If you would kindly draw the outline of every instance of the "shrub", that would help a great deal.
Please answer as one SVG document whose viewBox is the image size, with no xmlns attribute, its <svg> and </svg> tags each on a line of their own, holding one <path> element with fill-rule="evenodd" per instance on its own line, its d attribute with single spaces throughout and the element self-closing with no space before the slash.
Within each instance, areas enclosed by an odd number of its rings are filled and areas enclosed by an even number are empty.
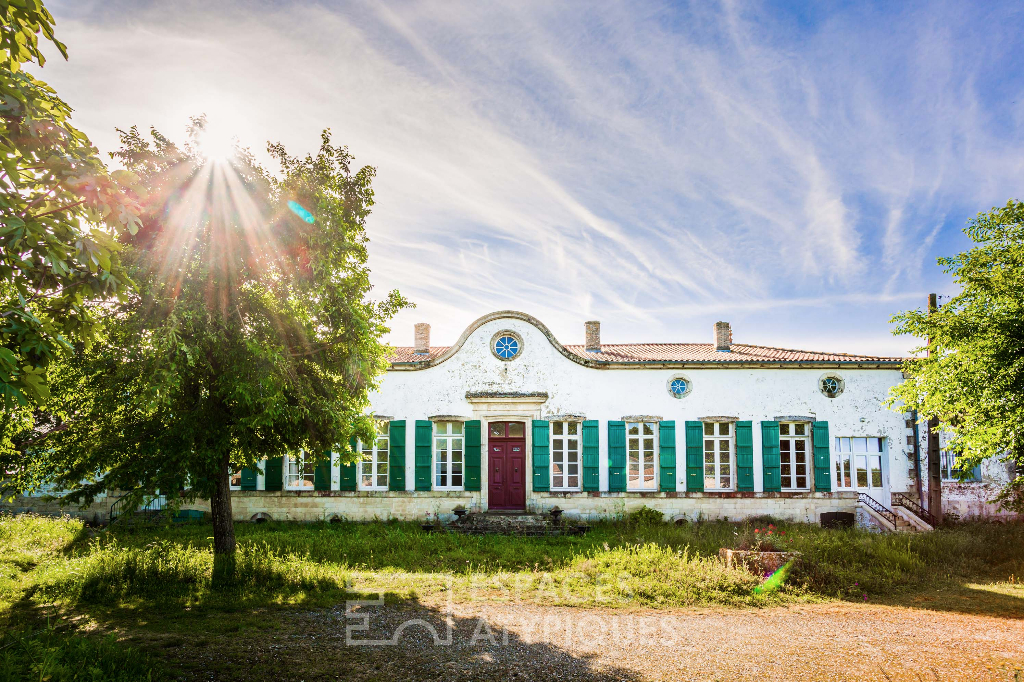
<svg viewBox="0 0 1024 682">
<path fill-rule="evenodd" d="M 630 525 L 637 526 L 650 526 L 664 523 L 664 514 L 645 505 L 628 514 L 627 521 Z"/>
</svg>

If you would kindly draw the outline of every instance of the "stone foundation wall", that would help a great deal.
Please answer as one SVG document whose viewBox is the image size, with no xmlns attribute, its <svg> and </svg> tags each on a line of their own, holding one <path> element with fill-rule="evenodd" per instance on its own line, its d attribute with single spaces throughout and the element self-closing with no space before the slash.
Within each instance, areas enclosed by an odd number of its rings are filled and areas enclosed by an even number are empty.
<svg viewBox="0 0 1024 682">
<path fill-rule="evenodd" d="M 109 513 L 110 507 L 117 498 L 104 495 L 84 509 L 74 506 L 62 506 L 55 501 L 49 501 L 42 497 L 24 496 L 15 497 L 11 502 L 0 503 L 0 514 L 17 514 L 30 513 L 48 516 L 70 516 L 81 518 L 87 523 L 104 524 L 109 521 Z"/>
<path fill-rule="evenodd" d="M 450 520 L 455 517 L 452 511 L 459 504 L 471 511 L 480 511 L 481 492 L 437 492 L 433 491 L 403 492 L 394 491 L 368 492 L 316 491 L 232 491 L 232 513 L 235 521 L 248 521 L 260 516 L 277 521 L 311 521 L 330 520 L 335 517 L 344 520 L 361 521 L 397 519 L 401 520 L 434 519 Z M 209 502 L 204 500 L 182 508 L 210 511 Z"/>
<path fill-rule="evenodd" d="M 528 502 L 528 511 L 544 514 L 557 505 L 567 517 L 593 520 L 626 514 L 645 505 L 663 512 L 667 518 L 743 520 L 750 517 L 768 515 L 787 520 L 817 523 L 822 512 L 854 511 L 857 505 L 856 494 L 842 493 L 734 493 L 727 496 L 696 493 L 646 493 L 641 495 L 626 493 L 535 493 Z M 461 505 L 472 512 L 483 511 L 481 493 L 459 492 L 236 492 L 232 497 L 233 515 L 236 520 L 249 521 L 260 515 L 276 520 L 315 521 L 337 518 L 357 521 L 398 519 L 403 520 L 431 519 L 452 520 L 455 506 Z M 208 511 L 208 502 L 186 507 Z"/>
<path fill-rule="evenodd" d="M 660 511 L 669 519 L 720 519 L 739 521 L 752 517 L 767 516 L 794 521 L 818 523 L 822 512 L 854 512 L 857 506 L 857 495 L 850 492 L 820 493 L 724 493 L 720 494 L 694 493 L 601 493 L 580 494 L 536 493 L 528 503 L 530 511 L 544 513 L 557 506 L 563 510 L 565 516 L 591 520 L 625 515 L 644 506 Z"/>
<path fill-rule="evenodd" d="M 623 493 L 596 492 L 592 493 L 533 493 L 528 500 L 528 512 L 546 513 L 556 506 L 562 509 L 566 517 L 593 520 L 621 516 L 645 506 L 661 511 L 668 519 L 723 519 L 738 521 L 752 517 L 769 515 L 780 519 L 817 523 L 822 512 L 855 511 L 857 506 L 856 494 L 847 492 L 823 493 Z M 460 505 L 472 512 L 484 511 L 484 495 L 479 492 L 428 492 L 254 491 L 232 491 L 233 518 L 237 521 L 250 521 L 259 516 L 277 521 L 316 521 L 336 518 L 353 521 L 388 520 L 450 520 L 454 518 L 453 509 Z M 104 523 L 109 520 L 109 507 L 116 497 L 107 497 L 82 510 L 58 505 L 36 497 L 19 497 L 11 504 L 0 505 L 0 512 L 13 513 L 66 514 L 83 518 L 89 522 Z M 209 501 L 202 500 L 182 508 L 210 512 Z"/>
</svg>

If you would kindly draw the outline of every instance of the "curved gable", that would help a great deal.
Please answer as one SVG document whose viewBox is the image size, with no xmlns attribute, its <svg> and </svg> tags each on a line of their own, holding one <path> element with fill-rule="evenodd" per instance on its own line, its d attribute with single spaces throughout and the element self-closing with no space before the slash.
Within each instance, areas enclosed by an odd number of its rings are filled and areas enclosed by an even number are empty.
<svg viewBox="0 0 1024 682">
<path fill-rule="evenodd" d="M 492 312 L 483 316 L 472 322 L 460 336 L 456 343 L 437 354 L 432 353 L 423 360 L 418 360 L 392 363 L 396 368 L 423 369 L 439 365 L 454 356 L 463 346 L 473 333 L 486 324 L 496 320 L 507 319 L 523 321 L 535 327 L 562 356 L 579 365 L 590 367 L 596 366 L 598 363 L 576 354 L 570 351 L 558 341 L 551 331 L 540 321 L 536 318 L 523 312 L 510 310 Z"/>
</svg>

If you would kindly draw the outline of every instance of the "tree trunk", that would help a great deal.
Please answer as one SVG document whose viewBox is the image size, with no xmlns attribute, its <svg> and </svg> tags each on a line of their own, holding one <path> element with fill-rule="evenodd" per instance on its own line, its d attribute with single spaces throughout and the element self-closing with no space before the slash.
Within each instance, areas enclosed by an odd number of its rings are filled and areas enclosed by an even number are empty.
<svg viewBox="0 0 1024 682">
<path fill-rule="evenodd" d="M 213 577 L 215 586 L 232 583 L 234 577 L 236 544 L 233 523 L 229 474 L 230 456 L 226 452 L 214 477 L 214 488 L 211 498 L 211 509 L 214 545 L 214 572 Z"/>
</svg>

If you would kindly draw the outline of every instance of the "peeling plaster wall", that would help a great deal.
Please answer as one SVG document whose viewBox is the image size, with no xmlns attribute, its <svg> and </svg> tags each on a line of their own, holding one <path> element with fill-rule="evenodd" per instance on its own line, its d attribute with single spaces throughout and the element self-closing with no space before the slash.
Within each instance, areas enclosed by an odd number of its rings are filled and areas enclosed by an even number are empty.
<svg viewBox="0 0 1024 682">
<path fill-rule="evenodd" d="M 942 506 L 944 512 L 951 512 L 962 518 L 983 518 L 1017 520 L 1024 518 L 1021 514 L 1001 510 L 992 502 L 1001 490 L 1013 477 L 1012 469 L 1014 465 L 989 458 L 981 464 L 981 481 L 960 482 L 956 481 L 943 481 L 942 486 Z M 922 473 L 927 471 L 927 429 L 922 426 L 920 433 L 921 441 Z M 949 437 L 947 433 L 940 431 L 939 436 L 940 448 L 945 449 Z M 928 477 L 923 473 L 922 488 L 926 497 L 928 489 Z"/>
<path fill-rule="evenodd" d="M 782 415 L 805 415 L 829 422 L 830 436 L 885 436 L 889 451 L 883 459 L 883 475 L 888 486 L 878 501 L 889 504 L 888 491 L 907 491 L 912 448 L 906 444 L 905 416 L 881 405 L 890 388 L 903 380 L 900 370 L 844 368 L 822 369 L 598 369 L 585 367 L 561 355 L 539 328 L 524 320 L 505 318 L 487 322 L 470 335 L 461 349 L 450 358 L 427 369 L 390 371 L 371 398 L 373 412 L 412 421 L 436 414 L 450 414 L 487 420 L 518 419 L 543 417 L 574 412 L 600 421 L 601 490 L 607 490 L 607 421 L 634 414 L 654 415 L 677 422 L 677 457 L 683 456 L 682 422 L 715 415 L 733 415 L 753 422 L 755 490 L 762 491 L 760 430 L 756 422 Z M 489 404 L 486 410 L 466 398 L 467 391 L 508 393 L 547 392 L 547 400 L 537 405 Z M 512 361 L 501 361 L 490 352 L 491 337 L 501 330 L 513 330 L 524 340 L 520 355 Z M 845 390 L 837 399 L 830 399 L 818 392 L 818 378 L 826 371 L 838 372 L 845 380 Z M 672 396 L 666 387 L 671 378 L 683 373 L 692 383 L 693 391 L 681 400 Z M 414 479 L 414 429 L 407 428 L 407 482 L 411 489 Z M 684 468 L 679 467 L 678 491 L 684 490 Z M 482 491 L 488 488 L 484 477 Z"/>
</svg>

